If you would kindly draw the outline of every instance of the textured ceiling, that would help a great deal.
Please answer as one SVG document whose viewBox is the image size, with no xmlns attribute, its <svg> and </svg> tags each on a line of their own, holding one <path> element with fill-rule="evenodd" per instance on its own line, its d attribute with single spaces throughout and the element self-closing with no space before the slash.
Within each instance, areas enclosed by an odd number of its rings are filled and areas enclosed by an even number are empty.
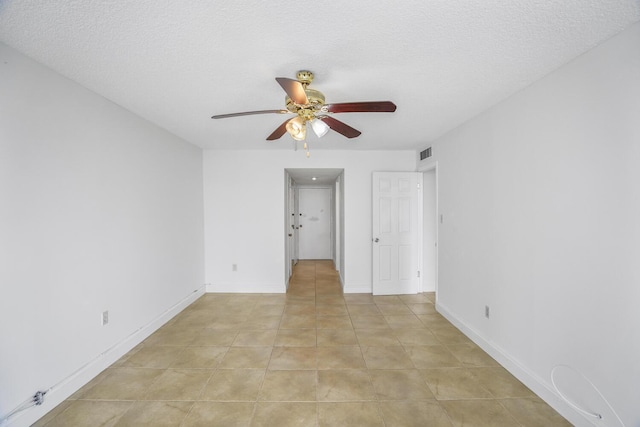
<svg viewBox="0 0 640 427">
<path fill-rule="evenodd" d="M 314 149 L 417 149 L 624 29 L 640 18 L 639 0 L 422 0 L 375 2 L 359 0 L 304 3 L 279 0 L 158 1 L 56 0 L 0 0 L 0 40 L 86 87 L 196 145 L 209 148 L 234 149 L 292 149 L 289 135 L 271 144 L 264 139 L 287 117 L 275 114 L 215 120 L 209 118 L 214 114 L 284 107 L 284 93 L 274 79 L 278 76 L 294 78 L 298 69 L 309 69 L 317 75 L 312 87 L 321 90 L 330 102 L 390 100 L 398 105 L 396 113 L 348 113 L 334 116 L 364 133 L 351 141 L 332 131 L 319 141 L 313 134 L 307 137 Z"/>
</svg>

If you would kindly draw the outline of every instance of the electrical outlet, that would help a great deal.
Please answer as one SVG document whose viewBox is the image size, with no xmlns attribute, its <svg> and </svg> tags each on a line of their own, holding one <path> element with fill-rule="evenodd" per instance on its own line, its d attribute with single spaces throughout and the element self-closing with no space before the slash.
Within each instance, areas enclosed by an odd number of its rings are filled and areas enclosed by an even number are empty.
<svg viewBox="0 0 640 427">
<path fill-rule="evenodd" d="M 233 272 L 237 271 L 237 264 L 232 264 L 232 271 L 235 271 Z"/>
<path fill-rule="evenodd" d="M 485 307 L 485 316 L 488 320 L 490 317 L 490 308 L 487 304 Z"/>
<path fill-rule="evenodd" d="M 101 317 L 101 322 L 102 326 L 104 326 L 109 323 L 109 314 L 108 310 L 104 311 L 103 310 Z"/>
</svg>

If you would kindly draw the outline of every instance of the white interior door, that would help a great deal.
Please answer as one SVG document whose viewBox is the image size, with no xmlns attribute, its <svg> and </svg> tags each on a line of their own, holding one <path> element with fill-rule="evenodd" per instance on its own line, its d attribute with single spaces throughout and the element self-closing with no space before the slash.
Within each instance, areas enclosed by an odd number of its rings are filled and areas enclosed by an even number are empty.
<svg viewBox="0 0 640 427">
<path fill-rule="evenodd" d="M 331 188 L 306 188 L 300 187 L 298 191 L 299 215 L 298 219 L 299 221 L 298 238 L 299 242 L 299 259 L 332 259 L 331 242 L 331 219 L 332 215 L 331 206 Z"/>
<path fill-rule="evenodd" d="M 373 172 L 372 190 L 373 258 L 372 286 L 374 295 L 413 294 L 417 293 L 419 288 L 419 275 L 418 271 L 419 259 L 418 203 L 421 192 L 419 185 L 421 174 L 413 172 Z"/>
</svg>

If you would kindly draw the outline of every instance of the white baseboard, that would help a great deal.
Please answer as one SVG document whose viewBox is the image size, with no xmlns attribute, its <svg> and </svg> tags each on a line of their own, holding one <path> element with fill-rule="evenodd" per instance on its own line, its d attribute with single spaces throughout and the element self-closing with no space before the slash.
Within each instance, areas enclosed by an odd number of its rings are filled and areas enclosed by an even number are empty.
<svg viewBox="0 0 640 427">
<path fill-rule="evenodd" d="M 569 406 L 552 388 L 550 382 L 545 382 L 540 376 L 533 372 L 503 349 L 495 344 L 488 341 L 461 320 L 454 313 L 438 301 L 436 304 L 436 310 L 493 358 L 501 365 L 536 394 L 559 413 L 575 426 L 582 427 L 593 427 L 594 425 L 582 415 Z"/>
<path fill-rule="evenodd" d="M 150 322 L 136 330 L 126 337 L 97 356 L 61 382 L 60 385 L 48 392 L 45 396 L 44 403 L 17 414 L 6 423 L 2 424 L 2 427 L 28 427 L 44 416 L 62 402 L 140 343 L 205 293 L 205 287 L 202 286 L 168 309 Z"/>
<path fill-rule="evenodd" d="M 243 283 L 241 286 L 236 283 L 222 283 L 206 284 L 206 293 L 256 293 L 260 294 L 275 293 L 286 293 L 286 288 L 285 284 L 264 283 L 260 284 L 249 284 Z"/>
</svg>

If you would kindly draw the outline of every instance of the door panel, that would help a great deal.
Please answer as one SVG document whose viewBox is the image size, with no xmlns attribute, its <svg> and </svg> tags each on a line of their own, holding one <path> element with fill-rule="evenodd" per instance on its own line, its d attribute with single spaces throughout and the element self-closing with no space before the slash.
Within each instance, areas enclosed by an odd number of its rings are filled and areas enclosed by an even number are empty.
<svg viewBox="0 0 640 427">
<path fill-rule="evenodd" d="M 299 247 L 299 252 L 298 254 L 300 259 L 331 259 L 331 188 L 299 188 L 299 227 L 298 231 Z"/>
<path fill-rule="evenodd" d="M 417 276 L 417 272 L 412 270 L 414 266 L 413 255 L 413 248 L 408 245 L 401 245 L 399 248 L 399 263 L 398 274 L 401 281 L 411 280 L 413 274 Z"/>
<path fill-rule="evenodd" d="M 415 225 L 411 223 L 415 218 L 415 214 L 411 211 L 412 207 L 412 203 L 411 199 L 404 197 L 398 199 L 398 233 L 407 233 L 416 232 L 411 228 Z"/>
<path fill-rule="evenodd" d="M 379 202 L 379 233 L 390 233 L 392 229 L 391 218 L 392 201 L 390 198 L 386 198 L 382 197 Z"/>
<path fill-rule="evenodd" d="M 380 280 L 386 281 L 391 280 L 392 251 L 391 246 L 385 245 L 381 245 L 378 252 L 379 256 L 378 271 Z"/>
<path fill-rule="evenodd" d="M 377 295 L 404 294 L 417 293 L 419 284 L 418 275 L 418 204 L 420 193 L 418 185 L 420 174 L 412 172 L 374 172 L 373 177 L 373 207 L 372 212 L 373 236 L 373 293 Z"/>
</svg>

